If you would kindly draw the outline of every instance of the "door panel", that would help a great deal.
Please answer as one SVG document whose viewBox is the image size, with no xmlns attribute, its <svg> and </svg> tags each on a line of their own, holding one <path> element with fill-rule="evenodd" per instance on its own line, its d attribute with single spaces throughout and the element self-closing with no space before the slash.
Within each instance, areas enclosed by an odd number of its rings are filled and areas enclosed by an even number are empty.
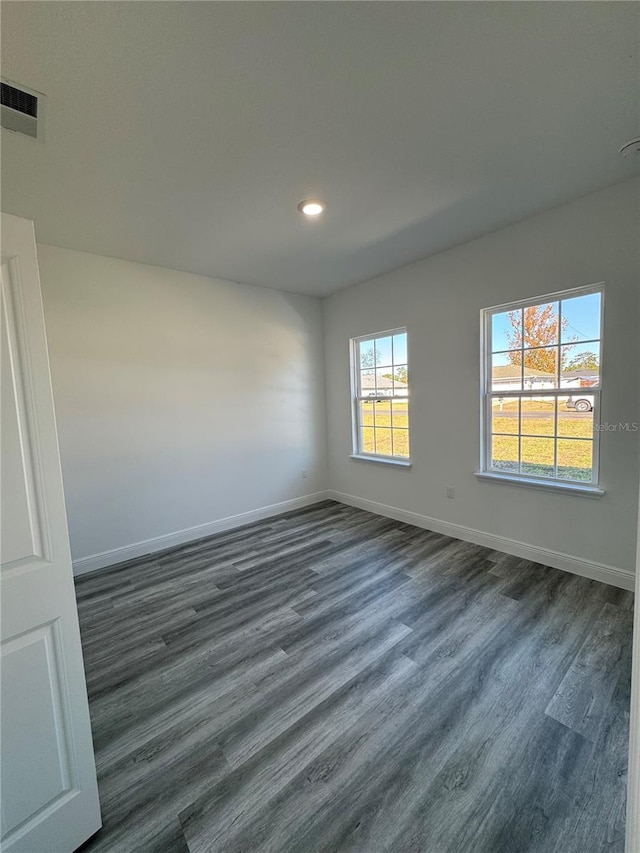
<svg viewBox="0 0 640 853">
<path fill-rule="evenodd" d="M 18 826 L 45 807 L 74 788 L 70 773 L 71 756 L 66 731 L 69 725 L 68 709 L 63 706 L 60 673 L 58 667 L 60 656 L 54 635 L 56 623 L 37 628 L 2 644 L 3 676 L 9 684 L 20 685 L 20 689 L 4 696 L 2 707 L 2 732 L 3 744 L 2 767 L 3 810 L 3 834 Z M 38 755 L 37 773 L 22 760 L 31 750 Z"/>
<path fill-rule="evenodd" d="M 1 312 L 2 361 L 1 410 L 1 500 L 0 579 L 2 584 L 0 698 L 2 742 L 2 853 L 70 853 L 101 826 L 90 724 L 74 590 L 33 227 L 31 222 L 2 214 Z"/>
<path fill-rule="evenodd" d="M 3 285 L 1 308 L 1 324 L 2 334 L 0 347 L 2 394 L 2 405 L 0 413 L 2 434 L 2 482 L 11 488 L 11 493 L 2 503 L 3 522 L 2 559 L 3 564 L 12 563 L 21 558 L 41 555 L 39 525 L 31 460 L 28 455 L 29 447 L 28 432 L 23 400 L 20 395 L 24 388 L 20 367 L 18 346 L 13 331 L 16 323 L 8 321 L 13 312 L 10 288 Z M 10 282 L 12 277 L 11 264 L 5 262 L 2 266 L 2 282 Z"/>
</svg>

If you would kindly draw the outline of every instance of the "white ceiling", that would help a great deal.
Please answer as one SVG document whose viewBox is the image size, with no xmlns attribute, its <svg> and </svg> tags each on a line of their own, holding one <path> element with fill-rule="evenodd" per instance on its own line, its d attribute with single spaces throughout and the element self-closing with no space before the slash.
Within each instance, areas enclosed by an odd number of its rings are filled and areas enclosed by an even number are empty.
<svg viewBox="0 0 640 853">
<path fill-rule="evenodd" d="M 33 218 L 41 242 L 240 281 L 320 296 L 631 176 L 639 164 L 619 157 L 617 147 L 640 132 L 640 4 L 608 2 L 473 3 L 403 2 L 398 3 L 2 2 L 2 75 L 48 95 L 44 143 L 2 131 L 2 206 L 6 211 Z M 319 221 L 304 220 L 295 207 L 302 197 L 324 198 L 329 208 Z"/>
</svg>

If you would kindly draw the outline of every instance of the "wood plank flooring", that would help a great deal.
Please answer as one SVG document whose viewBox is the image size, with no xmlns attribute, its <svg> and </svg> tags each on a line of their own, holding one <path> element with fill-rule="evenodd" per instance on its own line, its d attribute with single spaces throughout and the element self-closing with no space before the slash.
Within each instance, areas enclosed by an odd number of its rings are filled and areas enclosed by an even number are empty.
<svg viewBox="0 0 640 853">
<path fill-rule="evenodd" d="M 410 853 L 619 853 L 623 852 L 631 654 L 632 594 L 624 591 L 328 501 L 82 577 L 76 583 L 104 825 L 82 851 L 136 853 L 333 853 L 345 851 Z"/>
</svg>

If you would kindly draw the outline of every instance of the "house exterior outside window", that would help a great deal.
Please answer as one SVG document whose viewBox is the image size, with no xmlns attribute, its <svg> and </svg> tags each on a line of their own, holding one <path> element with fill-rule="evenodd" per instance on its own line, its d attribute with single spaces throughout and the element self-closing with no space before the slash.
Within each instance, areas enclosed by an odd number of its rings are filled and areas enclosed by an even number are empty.
<svg viewBox="0 0 640 853">
<path fill-rule="evenodd" d="M 599 419 L 601 392 L 601 350 L 604 285 L 595 285 L 485 309 L 481 318 L 481 402 L 482 412 L 481 467 L 478 474 L 500 479 L 598 491 Z"/>
<path fill-rule="evenodd" d="M 396 462 L 400 464 L 408 464 L 410 459 L 409 440 L 409 383 L 406 327 L 351 339 L 353 456 L 374 461 Z"/>
</svg>

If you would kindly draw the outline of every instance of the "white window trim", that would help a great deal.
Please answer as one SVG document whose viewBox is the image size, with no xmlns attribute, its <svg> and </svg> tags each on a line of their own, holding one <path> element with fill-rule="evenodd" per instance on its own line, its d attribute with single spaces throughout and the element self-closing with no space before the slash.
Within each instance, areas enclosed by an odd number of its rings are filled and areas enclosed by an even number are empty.
<svg viewBox="0 0 640 853">
<path fill-rule="evenodd" d="M 406 468 L 412 467 L 412 463 L 410 459 L 406 457 L 402 457 L 380 456 L 358 452 L 355 452 L 349 455 L 351 459 L 353 459 L 368 462 L 381 463 L 397 467 Z"/>
<path fill-rule="evenodd" d="M 410 468 L 412 463 L 410 457 L 400 456 L 384 456 L 364 452 L 360 448 L 360 429 L 358 405 L 361 400 L 368 400 L 372 398 L 359 396 L 359 379 L 360 365 L 358 355 L 359 344 L 364 341 L 401 334 L 407 334 L 407 367 L 409 363 L 408 342 L 409 337 L 407 327 L 399 327 L 397 328 L 358 336 L 350 339 L 351 408 L 352 436 L 352 451 L 349 457 L 356 460 L 378 463 L 405 468 Z M 407 409 L 409 441 L 411 448 L 410 407 L 410 390 L 408 396 L 398 396 L 394 395 L 384 398 L 391 400 L 407 401 Z"/>
<path fill-rule="evenodd" d="M 532 476 L 494 472 L 495 471 L 479 471 L 474 474 L 480 480 L 491 481 L 513 486 L 531 488 L 555 492 L 561 491 L 585 497 L 598 498 L 604 495 L 605 491 L 602 487 L 592 484 L 583 484 L 577 481 L 557 481 L 545 478 L 536 478 Z"/>
<path fill-rule="evenodd" d="M 491 322 L 493 314 L 558 301 L 560 310 L 560 301 L 597 292 L 601 294 L 600 307 L 600 368 L 600 380 L 597 386 L 588 389 L 589 396 L 593 396 L 593 424 L 600 423 L 602 383 L 602 364 L 603 352 L 602 339 L 604 324 L 605 282 L 592 284 L 502 304 L 481 310 L 480 319 L 481 358 L 480 365 L 480 467 L 476 474 L 477 479 L 593 497 L 600 497 L 606 493 L 599 482 L 599 430 L 594 430 L 592 480 L 588 482 L 573 481 L 515 472 L 501 472 L 490 467 L 491 457 L 491 401 L 496 392 L 491 392 L 490 383 L 492 375 Z M 498 396 L 505 397 L 542 396 L 567 396 L 567 388 L 501 391 Z M 576 343 L 588 343 L 597 340 L 593 339 Z M 555 415 L 557 427 L 557 405 Z"/>
</svg>

